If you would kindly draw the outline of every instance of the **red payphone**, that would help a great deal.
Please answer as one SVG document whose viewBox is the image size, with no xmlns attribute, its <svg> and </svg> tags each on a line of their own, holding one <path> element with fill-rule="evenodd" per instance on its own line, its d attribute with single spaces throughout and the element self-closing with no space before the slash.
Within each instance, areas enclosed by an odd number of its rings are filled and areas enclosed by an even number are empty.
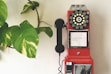
<svg viewBox="0 0 111 74">
<path fill-rule="evenodd" d="M 89 16 L 90 18 L 90 13 L 87 9 L 85 5 L 73 5 L 70 7 L 70 11 L 69 9 L 67 13 L 68 21 L 66 27 L 67 27 L 68 35 L 68 54 L 65 59 L 65 74 L 94 74 L 94 67 L 93 60 L 90 55 L 90 44 L 89 46 L 90 41 L 89 37 L 90 31 L 89 33 L 90 29 L 90 21 Z M 62 27 L 64 27 L 64 21 L 62 19 L 58 19 L 58 21 L 57 19 L 55 23 L 57 30 L 57 43 L 56 50 L 59 54 L 64 51 L 64 46 L 62 44 Z"/>
</svg>

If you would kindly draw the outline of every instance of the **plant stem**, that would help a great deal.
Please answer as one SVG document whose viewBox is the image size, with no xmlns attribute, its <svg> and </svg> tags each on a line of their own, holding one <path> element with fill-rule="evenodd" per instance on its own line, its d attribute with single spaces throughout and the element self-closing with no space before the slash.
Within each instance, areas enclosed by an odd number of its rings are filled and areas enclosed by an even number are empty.
<svg viewBox="0 0 111 74">
<path fill-rule="evenodd" d="M 42 22 L 46 24 L 46 25 L 53 26 L 48 23 L 44 21 L 40 21 L 42 24 Z"/>
<path fill-rule="evenodd" d="M 40 27 L 40 19 L 39 14 L 37 8 L 36 9 L 37 18 L 38 22 L 38 26 L 36 27 Z"/>
<path fill-rule="evenodd" d="M 41 26 L 40 25 L 40 18 L 39 13 L 36 7 L 35 11 L 36 9 L 37 19 L 38 23 L 37 27 Z M 31 0 L 28 0 L 29 2 L 33 4 Z"/>
</svg>

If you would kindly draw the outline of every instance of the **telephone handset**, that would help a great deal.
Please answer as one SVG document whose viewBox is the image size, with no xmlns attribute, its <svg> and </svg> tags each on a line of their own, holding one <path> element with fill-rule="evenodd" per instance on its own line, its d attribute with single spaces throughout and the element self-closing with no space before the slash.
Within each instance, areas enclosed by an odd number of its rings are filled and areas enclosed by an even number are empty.
<svg viewBox="0 0 111 74">
<path fill-rule="evenodd" d="M 56 52 L 60 54 L 60 53 L 64 52 L 64 45 L 62 43 L 62 29 L 64 26 L 64 21 L 61 19 L 57 19 L 55 22 L 55 26 L 57 29 L 57 44 L 55 48 Z"/>
</svg>

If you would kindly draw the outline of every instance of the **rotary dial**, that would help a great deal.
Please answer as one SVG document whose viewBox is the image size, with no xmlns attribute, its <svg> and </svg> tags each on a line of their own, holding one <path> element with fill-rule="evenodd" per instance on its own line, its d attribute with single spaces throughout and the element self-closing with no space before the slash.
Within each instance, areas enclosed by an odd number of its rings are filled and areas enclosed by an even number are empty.
<svg viewBox="0 0 111 74">
<path fill-rule="evenodd" d="M 88 12 L 81 10 L 77 10 L 73 12 L 72 13 L 70 16 L 70 20 L 69 18 L 70 23 L 74 29 L 78 30 L 82 30 L 82 29 L 86 28 L 89 22 L 89 12 Z"/>
</svg>

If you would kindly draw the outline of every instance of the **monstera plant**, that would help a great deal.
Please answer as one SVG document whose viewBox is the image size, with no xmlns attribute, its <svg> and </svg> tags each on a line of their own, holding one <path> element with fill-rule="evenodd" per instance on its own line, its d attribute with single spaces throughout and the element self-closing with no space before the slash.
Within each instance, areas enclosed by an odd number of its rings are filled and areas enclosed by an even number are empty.
<svg viewBox="0 0 111 74">
<path fill-rule="evenodd" d="M 7 11 L 7 6 L 5 2 L 3 1 L 5 0 L 0 0 L 0 50 L 3 50 L 7 48 L 7 47 L 16 49 L 19 52 L 26 55 L 27 57 L 32 58 L 36 57 L 36 53 L 38 45 L 39 39 L 39 35 L 41 32 L 45 32 L 49 37 L 52 37 L 53 33 L 52 29 L 49 27 L 40 27 L 41 22 L 46 23 L 44 24 L 48 24 L 47 22 L 43 21 L 41 21 L 39 16 L 38 9 L 37 9 L 39 6 L 39 2 L 35 1 L 28 0 L 28 1 L 24 6 L 22 11 L 21 14 L 23 14 L 29 11 L 30 10 L 31 10 L 35 11 L 37 15 L 37 19 L 38 23 L 36 28 L 31 25 L 27 20 L 23 21 L 20 25 L 16 25 L 9 27 L 7 22 L 6 21 L 8 12 Z"/>
</svg>

